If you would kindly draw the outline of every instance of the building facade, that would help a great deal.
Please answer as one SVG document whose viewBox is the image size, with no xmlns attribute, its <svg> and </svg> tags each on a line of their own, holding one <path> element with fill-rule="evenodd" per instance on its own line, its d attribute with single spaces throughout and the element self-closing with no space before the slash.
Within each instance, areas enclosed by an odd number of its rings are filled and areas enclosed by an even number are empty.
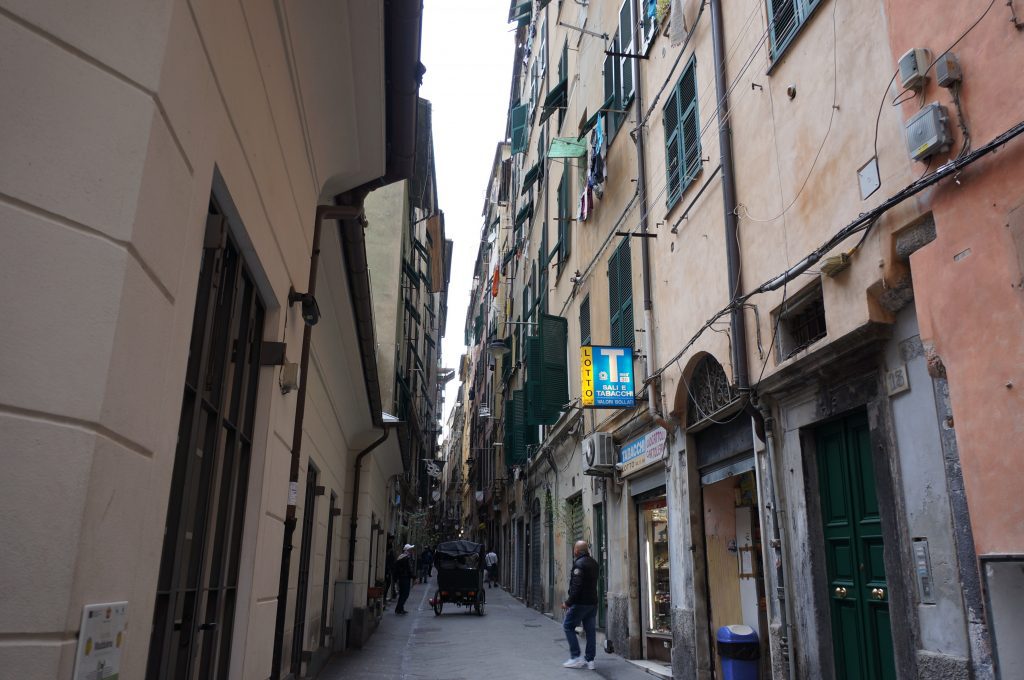
<svg viewBox="0 0 1024 680">
<path fill-rule="evenodd" d="M 412 455 L 434 455 L 428 432 L 438 412 L 437 358 L 444 327 L 447 254 L 431 166 L 416 153 L 430 130 L 419 99 L 420 2 L 235 4 L 184 0 L 71 8 L 44 3 L 8 6 L 1 19 L 4 90 L 0 192 L 5 324 L 0 436 L 5 457 L 0 656 L 6 677 L 51 679 L 89 671 L 91 614 L 120 621 L 118 672 L 128 678 L 268 678 L 312 676 L 331 652 L 363 641 L 379 615 L 385 540 L 402 525 L 395 489 L 422 483 Z M 371 236 L 396 244 L 431 240 L 412 223 L 433 210 L 440 275 L 420 302 L 434 317 L 419 342 L 439 348 L 423 362 L 421 398 L 399 429 L 419 423 L 424 438 L 414 448 L 389 430 L 402 401 L 394 392 L 408 364 L 376 342 L 382 330 L 390 343 L 409 342 L 396 314 L 403 269 L 396 262 L 373 263 Z M 402 215 L 370 215 L 363 200 L 387 184 L 407 192 L 429 184 Z M 374 323 L 378 289 L 394 302 L 387 329 Z"/>
<path fill-rule="evenodd" d="M 676 677 L 723 677 L 715 639 L 724 625 L 746 625 L 757 635 L 763 677 L 993 677 L 1017 666 L 1006 599 L 1018 589 L 1019 523 L 992 492 L 1019 479 L 1002 454 L 1018 441 L 1021 320 L 1019 237 L 1020 120 L 993 59 L 1023 63 L 1013 6 L 953 6 L 922 23 L 915 8 L 900 2 L 653 2 L 578 3 L 512 1 L 508 20 L 516 23 L 506 154 L 495 155 L 467 324 L 465 428 L 473 444 L 472 488 L 484 500 L 492 482 L 504 478 L 505 496 L 476 510 L 477 540 L 500 541 L 505 586 L 529 605 L 559 616 L 574 539 L 587 539 L 602 566 L 600 625 L 614 651 L 664 665 Z M 593 388 L 610 375 L 632 385 L 632 401 L 613 385 Z"/>
</svg>

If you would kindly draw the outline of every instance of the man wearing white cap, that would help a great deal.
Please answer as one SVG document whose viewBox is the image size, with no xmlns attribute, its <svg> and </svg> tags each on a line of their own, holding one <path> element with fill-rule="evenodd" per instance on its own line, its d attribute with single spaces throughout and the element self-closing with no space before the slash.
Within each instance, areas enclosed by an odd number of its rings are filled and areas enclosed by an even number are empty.
<svg viewBox="0 0 1024 680">
<path fill-rule="evenodd" d="M 398 584 L 399 594 L 395 610 L 395 614 L 402 615 L 407 613 L 404 607 L 405 603 L 409 596 L 411 587 L 411 582 L 413 574 L 413 556 L 412 551 L 415 546 L 410 544 L 405 544 L 403 551 L 396 560 L 393 569 L 393 574 Z"/>
</svg>

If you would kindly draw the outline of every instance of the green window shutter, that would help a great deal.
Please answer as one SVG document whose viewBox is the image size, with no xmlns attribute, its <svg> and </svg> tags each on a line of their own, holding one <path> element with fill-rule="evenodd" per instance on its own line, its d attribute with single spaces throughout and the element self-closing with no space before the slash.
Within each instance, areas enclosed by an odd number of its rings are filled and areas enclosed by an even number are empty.
<svg viewBox="0 0 1024 680">
<path fill-rule="evenodd" d="M 618 112 L 621 108 L 619 92 L 619 72 L 618 63 L 615 57 L 609 55 L 605 57 L 604 70 L 604 90 L 605 100 L 601 108 L 605 110 L 607 142 L 610 144 L 618 129 L 622 115 Z M 615 36 L 609 46 L 608 51 L 618 51 L 618 40 Z"/>
<path fill-rule="evenodd" d="M 629 237 L 625 237 L 619 248 L 620 253 L 618 265 L 619 273 L 619 342 L 621 346 L 635 347 L 635 336 L 633 320 L 632 289 L 632 274 L 630 244 Z"/>
<path fill-rule="evenodd" d="M 590 299 L 588 294 L 581 303 L 579 315 L 581 345 L 591 345 L 591 320 Z"/>
<path fill-rule="evenodd" d="M 528 105 L 518 105 L 511 110 L 510 114 L 511 134 L 512 146 L 511 150 L 514 155 L 525 151 L 527 146 L 527 119 Z"/>
<path fill-rule="evenodd" d="M 801 23 L 799 9 L 800 0 L 767 0 L 769 15 L 769 25 L 771 32 L 772 59 L 777 59 L 796 33 L 798 27 Z"/>
<path fill-rule="evenodd" d="M 571 252 L 572 204 L 570 190 L 571 183 L 570 178 L 570 168 L 566 164 L 558 189 L 558 222 L 559 244 L 559 256 L 558 263 L 560 272 L 563 265 L 567 262 Z"/>
<path fill-rule="evenodd" d="M 568 380 L 568 323 L 565 318 L 545 314 L 540 316 L 540 335 L 542 342 L 542 360 L 543 364 L 542 399 L 544 411 L 551 421 L 546 424 L 557 422 L 563 407 L 569 401 Z"/>
<path fill-rule="evenodd" d="M 698 116 L 698 106 L 695 57 L 691 57 L 690 62 L 681 79 L 678 90 L 678 98 L 680 114 L 680 156 L 683 167 L 682 180 L 682 191 L 688 186 L 698 174 L 701 166 L 700 145 L 700 132 Z"/>
<path fill-rule="evenodd" d="M 674 87 L 663 110 L 663 121 L 665 136 L 667 183 L 667 202 L 669 208 L 673 207 L 682 194 L 682 185 L 681 181 L 682 167 L 679 151 L 679 105 L 678 92 Z"/>
<path fill-rule="evenodd" d="M 667 200 L 669 208 L 673 207 L 689 185 L 699 173 L 701 167 L 700 144 L 700 133 L 698 111 L 695 57 L 691 56 L 688 64 L 678 82 L 669 96 L 663 111 L 663 120 L 666 144 Z"/>
<path fill-rule="evenodd" d="M 619 21 L 619 47 L 618 51 L 624 54 L 634 54 L 634 39 L 633 0 L 624 0 L 620 8 Z M 618 57 L 620 73 L 620 100 L 624 109 L 634 96 L 633 73 L 633 57 Z"/>
<path fill-rule="evenodd" d="M 612 346 L 618 346 L 619 334 L 619 317 L 618 268 L 619 250 L 617 247 L 612 253 L 609 259 L 608 265 L 609 305 L 609 317 L 610 325 L 609 344 Z"/>
<path fill-rule="evenodd" d="M 511 455 L 506 454 L 506 465 L 512 465 L 521 464 L 527 460 L 526 444 L 528 435 L 526 421 L 526 396 L 524 390 L 514 390 L 512 394 L 511 422 L 512 426 Z"/>
<path fill-rule="evenodd" d="M 526 394 L 526 423 L 530 425 L 551 424 L 546 422 L 542 399 L 543 391 L 543 349 L 541 337 L 537 336 L 528 336 L 525 341 L 526 347 L 526 358 L 527 370 L 525 390 Z"/>
</svg>

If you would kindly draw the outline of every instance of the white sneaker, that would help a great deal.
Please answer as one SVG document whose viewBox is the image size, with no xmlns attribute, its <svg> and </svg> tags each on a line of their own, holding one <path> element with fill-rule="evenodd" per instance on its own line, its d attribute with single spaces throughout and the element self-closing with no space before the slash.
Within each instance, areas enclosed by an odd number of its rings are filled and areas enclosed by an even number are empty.
<svg viewBox="0 0 1024 680">
<path fill-rule="evenodd" d="M 575 658 L 571 658 L 563 663 L 563 667 L 570 668 L 581 669 L 586 667 L 587 663 L 583 657 L 577 657 Z"/>
<path fill-rule="evenodd" d="M 595 670 L 595 661 L 591 660 L 586 662 L 587 668 L 589 670 Z"/>
</svg>

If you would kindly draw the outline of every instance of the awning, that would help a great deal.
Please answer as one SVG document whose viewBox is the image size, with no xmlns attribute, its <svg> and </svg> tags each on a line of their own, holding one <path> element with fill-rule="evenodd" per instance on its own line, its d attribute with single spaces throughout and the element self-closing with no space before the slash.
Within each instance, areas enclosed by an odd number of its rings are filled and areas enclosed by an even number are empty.
<svg viewBox="0 0 1024 680">
<path fill-rule="evenodd" d="M 561 158 L 578 158 L 586 155 L 587 151 L 587 145 L 586 141 L 571 137 L 564 138 L 553 138 L 547 156 L 552 159 Z"/>
<path fill-rule="evenodd" d="M 541 164 L 539 161 L 529 169 L 524 176 L 523 181 L 523 186 L 520 194 L 525 194 L 540 175 L 541 168 Z"/>
<path fill-rule="evenodd" d="M 549 117 L 556 111 L 565 107 L 567 103 L 567 80 L 563 79 L 547 94 L 543 103 L 542 111 L 540 117 L 540 122 L 544 122 Z"/>
</svg>

